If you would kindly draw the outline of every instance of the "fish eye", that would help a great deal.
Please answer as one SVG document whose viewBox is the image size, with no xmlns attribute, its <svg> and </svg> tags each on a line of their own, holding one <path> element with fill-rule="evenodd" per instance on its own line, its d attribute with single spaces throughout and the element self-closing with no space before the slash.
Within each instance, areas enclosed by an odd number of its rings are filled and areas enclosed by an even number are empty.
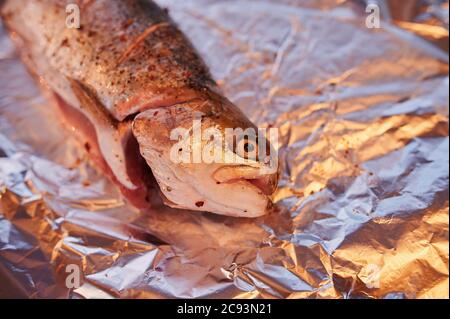
<svg viewBox="0 0 450 319">
<path fill-rule="evenodd" d="M 245 142 L 244 147 L 244 151 L 248 153 L 248 152 L 252 152 L 254 149 L 255 148 L 254 145 L 248 142 Z"/>
<path fill-rule="evenodd" d="M 258 142 L 256 137 L 252 136 L 243 136 L 245 137 L 238 138 L 237 141 L 235 149 L 235 153 L 239 156 L 243 158 L 248 159 L 257 160 L 258 154 Z"/>
</svg>

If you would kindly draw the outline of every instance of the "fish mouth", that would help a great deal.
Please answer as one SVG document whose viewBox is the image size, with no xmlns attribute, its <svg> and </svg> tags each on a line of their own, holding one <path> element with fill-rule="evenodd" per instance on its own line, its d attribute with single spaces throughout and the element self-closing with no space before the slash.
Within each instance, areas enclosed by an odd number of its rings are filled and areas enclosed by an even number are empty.
<svg viewBox="0 0 450 319">
<path fill-rule="evenodd" d="M 241 182 L 245 182 L 258 188 L 264 195 L 269 196 L 274 193 L 276 189 L 278 176 L 277 172 L 267 173 L 262 172 L 260 168 L 249 166 L 242 166 L 244 165 L 235 166 L 229 165 L 231 166 L 224 166 L 219 168 L 214 172 L 213 177 L 216 181 L 216 182 L 220 184 L 224 183 L 229 184 Z"/>
</svg>

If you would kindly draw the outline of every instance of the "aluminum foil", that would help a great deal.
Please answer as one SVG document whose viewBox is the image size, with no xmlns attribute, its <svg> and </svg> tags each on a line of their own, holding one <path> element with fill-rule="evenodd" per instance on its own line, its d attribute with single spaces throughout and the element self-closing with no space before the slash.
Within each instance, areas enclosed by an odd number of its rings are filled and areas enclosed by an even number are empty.
<svg viewBox="0 0 450 319">
<path fill-rule="evenodd" d="M 302 0 L 264 1 L 160 0 L 184 32 L 191 38 L 224 91 L 260 127 L 279 127 L 282 177 L 274 198 L 275 208 L 269 215 L 256 219 L 242 219 L 157 207 L 146 213 L 140 212 L 124 203 L 115 187 L 93 168 L 74 138 L 55 116 L 55 110 L 43 97 L 17 57 L 4 31 L 0 31 L 0 297 L 51 298 L 449 298 L 448 265 L 448 161 L 449 157 L 448 122 L 448 1 L 367 1 L 379 5 L 382 20 L 380 29 L 366 28 L 366 3 L 362 1 Z M 81 269 L 80 285 L 71 286 L 66 283 L 71 264 Z"/>
</svg>

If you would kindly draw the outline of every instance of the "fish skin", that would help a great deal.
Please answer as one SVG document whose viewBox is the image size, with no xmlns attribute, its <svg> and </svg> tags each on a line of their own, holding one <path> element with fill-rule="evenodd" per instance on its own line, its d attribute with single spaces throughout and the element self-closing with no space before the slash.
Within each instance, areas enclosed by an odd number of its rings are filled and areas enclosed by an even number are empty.
<svg viewBox="0 0 450 319">
<path fill-rule="evenodd" d="M 34 75 L 64 104 L 72 107 L 90 121 L 95 132 L 84 132 L 85 142 L 98 148 L 93 153 L 104 155 L 96 163 L 120 186 L 123 193 L 140 207 L 145 206 L 143 186 L 150 179 L 140 180 L 137 175 L 142 174 L 143 168 L 133 169 L 135 175 L 131 177 L 127 151 L 128 140 L 134 135 L 141 153 L 156 176 L 160 167 L 144 156 L 155 148 L 148 136 L 155 136 L 156 132 L 149 132 L 148 109 L 173 110 L 175 105 L 184 106 L 189 119 L 195 111 L 213 119 L 210 124 L 223 128 L 228 127 L 256 128 L 238 108 L 221 95 L 207 68 L 188 39 L 179 30 L 166 11 L 150 0 L 79 0 L 81 24 L 79 29 L 66 28 L 66 6 L 74 2 L 69 0 L 5 0 L 1 8 L 2 18 L 16 43 L 23 60 Z M 277 174 L 260 176 L 259 184 L 241 180 L 238 187 L 250 189 L 248 196 L 255 196 L 255 212 L 246 204 L 234 211 L 227 206 L 221 210 L 218 204 L 211 208 L 197 206 L 205 199 L 200 199 L 195 203 L 186 204 L 187 198 L 178 203 L 174 202 L 172 206 L 197 210 L 207 210 L 217 213 L 236 216 L 258 216 L 264 213 L 269 201 L 268 197 L 259 193 L 262 188 L 267 195 L 275 190 Z M 165 123 L 184 124 L 177 116 L 166 113 Z M 166 197 L 171 195 L 164 192 L 161 181 L 157 179 L 160 187 Z M 185 181 L 195 184 L 195 179 Z M 231 189 L 237 185 L 226 185 Z M 239 198 L 246 197 L 244 191 Z M 211 166 L 202 168 L 209 170 Z"/>
<path fill-rule="evenodd" d="M 14 0 L 5 2 L 3 13 L 6 22 L 11 21 L 20 34 L 19 20 L 24 26 L 21 36 L 43 54 L 53 69 L 62 71 L 66 76 L 78 81 L 93 89 L 99 100 L 116 119 L 120 120 L 149 106 L 160 106 L 167 102 L 172 104 L 178 101 L 182 102 L 196 95 L 198 90 L 205 87 L 214 87 L 215 83 L 212 79 L 206 67 L 187 38 L 181 33 L 165 11 L 151 1 L 143 0 L 130 0 L 120 1 L 103 0 L 91 1 L 88 5 L 80 7 L 81 29 L 70 29 L 66 27 L 66 6 L 74 0 Z M 140 35 L 151 27 L 162 23 L 166 23 L 150 34 L 120 63 L 121 57 Z M 98 14 L 106 11 L 109 14 Z M 12 21 L 17 16 L 17 22 Z"/>
</svg>

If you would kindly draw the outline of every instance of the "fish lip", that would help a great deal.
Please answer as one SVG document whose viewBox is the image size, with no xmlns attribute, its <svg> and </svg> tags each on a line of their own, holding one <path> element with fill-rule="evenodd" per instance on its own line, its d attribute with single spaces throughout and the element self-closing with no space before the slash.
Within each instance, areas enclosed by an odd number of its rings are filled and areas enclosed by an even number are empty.
<svg viewBox="0 0 450 319">
<path fill-rule="evenodd" d="M 277 185 L 278 178 L 278 174 L 276 173 L 262 174 L 255 177 L 249 178 L 244 177 L 234 178 L 226 180 L 220 180 L 220 181 L 215 178 L 218 184 L 232 184 L 240 182 L 244 182 L 252 186 L 257 188 L 260 192 L 260 194 L 267 197 L 271 195 L 275 192 Z M 214 171 L 213 176 L 220 170 L 226 168 L 234 168 L 237 166 L 231 165 L 226 165 L 228 166 L 223 166 L 219 168 Z M 263 187 L 265 186 L 264 179 L 268 182 L 268 187 Z"/>
<path fill-rule="evenodd" d="M 259 179 L 254 179 L 238 178 L 240 179 L 234 179 L 229 181 L 223 182 L 220 183 L 222 184 L 232 184 L 242 182 L 246 183 L 247 185 L 251 185 L 251 187 L 254 187 L 258 189 L 258 194 L 263 196 L 267 198 L 274 193 L 275 189 L 275 188 L 268 187 L 264 187 L 259 183 L 258 182 Z"/>
<path fill-rule="evenodd" d="M 259 189 L 265 196 L 269 196 L 273 194 L 275 191 L 276 187 L 276 183 L 275 182 L 275 187 L 272 187 L 272 185 L 269 185 L 269 187 L 265 188 L 261 186 L 262 185 L 257 182 L 261 179 L 247 179 L 246 181 Z"/>
</svg>

